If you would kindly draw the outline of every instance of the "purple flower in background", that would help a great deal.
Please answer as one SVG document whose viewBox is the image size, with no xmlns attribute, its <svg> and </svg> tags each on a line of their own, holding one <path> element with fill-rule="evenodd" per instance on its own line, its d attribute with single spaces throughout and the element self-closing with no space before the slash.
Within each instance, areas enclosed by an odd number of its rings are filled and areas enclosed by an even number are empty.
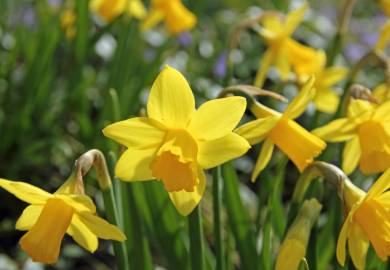
<svg viewBox="0 0 390 270">
<path fill-rule="evenodd" d="M 358 61 L 368 50 L 369 49 L 365 46 L 358 44 L 349 44 L 345 49 L 345 53 L 348 59 L 353 62 Z"/>
<path fill-rule="evenodd" d="M 22 8 L 21 13 L 21 22 L 27 26 L 30 27 L 34 27 L 36 22 L 36 16 L 35 11 L 32 6 L 27 6 L 24 8 Z"/>
<path fill-rule="evenodd" d="M 225 51 L 223 51 L 218 57 L 214 65 L 213 69 L 213 73 L 215 77 L 220 79 L 226 76 L 227 69 L 228 53 Z"/>
<path fill-rule="evenodd" d="M 190 33 L 188 32 L 184 32 L 180 34 L 177 38 L 178 43 L 182 46 L 184 47 L 188 47 L 192 44 L 193 40 L 193 39 Z"/>
<path fill-rule="evenodd" d="M 62 0 L 48 0 L 48 4 L 53 8 L 59 8 L 61 6 L 62 2 Z"/>
</svg>

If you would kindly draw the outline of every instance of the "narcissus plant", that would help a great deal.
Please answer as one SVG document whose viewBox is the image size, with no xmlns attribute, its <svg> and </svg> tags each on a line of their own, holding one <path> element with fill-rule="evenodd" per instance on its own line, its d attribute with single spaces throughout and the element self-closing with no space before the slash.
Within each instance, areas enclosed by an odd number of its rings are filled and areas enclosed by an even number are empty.
<svg viewBox="0 0 390 270">
<path fill-rule="evenodd" d="M 203 194 L 205 187 L 205 175 L 203 170 L 217 166 L 227 161 L 243 155 L 250 147 L 249 143 L 242 137 L 232 131 L 239 122 L 244 113 L 246 106 L 246 100 L 242 97 L 229 97 L 208 101 L 195 110 L 195 100 L 191 89 L 188 83 L 181 73 L 167 65 L 161 72 L 155 81 L 151 89 L 147 105 L 147 117 L 137 117 L 115 123 L 108 126 L 103 130 L 104 135 L 124 145 L 128 148 L 122 155 L 116 165 L 115 172 L 120 179 L 127 181 L 142 181 L 154 179 L 161 180 L 173 203 L 182 215 L 188 215 L 198 204 Z"/>
</svg>

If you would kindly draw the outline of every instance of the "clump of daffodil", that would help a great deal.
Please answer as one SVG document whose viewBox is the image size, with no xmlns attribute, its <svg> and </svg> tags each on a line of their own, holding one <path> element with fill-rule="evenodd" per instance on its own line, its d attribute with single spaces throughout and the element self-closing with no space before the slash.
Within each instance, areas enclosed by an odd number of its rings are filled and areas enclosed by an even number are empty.
<svg viewBox="0 0 390 270">
<path fill-rule="evenodd" d="M 73 39 L 76 33 L 76 28 L 75 24 L 76 20 L 76 15 L 72 8 L 71 10 L 70 8 L 64 11 L 61 16 L 61 28 L 65 30 L 65 34 L 66 38 L 70 40 Z"/>
<path fill-rule="evenodd" d="M 310 235 L 311 230 L 317 219 L 320 213 L 322 207 L 320 203 L 315 199 L 311 199 L 304 202 L 299 212 L 294 221 L 288 230 L 287 234 L 280 247 L 278 257 L 277 257 L 275 270 L 297 270 L 301 262 L 305 256 Z"/>
<path fill-rule="evenodd" d="M 146 14 L 145 8 L 140 0 L 92 0 L 90 3 L 90 10 L 97 14 L 102 21 L 106 23 L 109 23 L 115 19 L 119 16 L 123 14 L 128 14 L 133 17 L 140 19 L 144 18 Z"/>
<path fill-rule="evenodd" d="M 295 72 L 298 78 L 298 81 L 302 82 L 306 81 L 309 76 L 314 75 L 315 79 L 314 86 L 312 86 L 316 89 L 316 93 L 313 100 L 318 110 L 327 113 L 334 113 L 337 109 L 339 102 L 339 96 L 333 91 L 332 87 L 339 82 L 344 79 L 347 73 L 347 69 L 340 67 L 326 67 L 326 53 L 322 50 L 318 50 L 315 55 L 317 56 L 313 60 L 313 65 L 315 64 L 318 66 L 308 68 L 304 65 L 295 65 Z"/>
<path fill-rule="evenodd" d="M 115 172 L 120 179 L 127 181 L 142 181 L 154 179 L 161 180 L 169 194 L 174 205 L 182 215 L 188 215 L 198 204 L 203 194 L 205 187 L 205 177 L 203 169 L 211 168 L 244 154 L 250 147 L 246 140 L 232 131 L 237 125 L 244 113 L 246 106 L 246 100 L 242 97 L 229 97 L 208 101 L 195 110 L 195 100 L 191 89 L 186 80 L 181 73 L 167 65 L 161 72 L 155 81 L 151 89 L 147 105 L 147 111 L 148 117 L 137 117 L 115 123 L 108 126 L 103 130 L 104 135 L 115 140 L 129 148 L 122 155 L 116 165 Z"/>
<path fill-rule="evenodd" d="M 98 248 L 98 238 L 122 241 L 126 239 L 125 235 L 115 226 L 110 224 L 106 221 L 96 215 L 96 207 L 89 197 L 75 190 L 74 180 L 70 179 L 53 194 L 47 192 L 39 188 L 23 182 L 19 182 L 0 179 L 0 187 L 11 193 L 21 200 L 30 204 L 23 212 L 16 224 L 16 230 L 28 231 L 19 242 L 21 247 L 34 261 L 49 264 L 57 262 L 60 250 L 61 243 L 65 233 L 69 234 L 80 246 L 93 253 Z"/>
<path fill-rule="evenodd" d="M 318 65 L 315 60 L 317 51 L 312 48 L 302 45 L 290 37 L 303 19 L 303 17 L 309 5 L 305 4 L 303 6 L 291 12 L 284 18 L 276 13 L 265 13 L 261 18 L 261 22 L 262 26 L 259 32 L 264 39 L 268 47 L 268 48 L 261 58 L 260 66 L 255 79 L 255 86 L 262 87 L 267 73 L 270 66 L 274 65 L 283 80 L 287 80 L 293 66 L 299 66 L 306 69 L 309 74 L 314 73 L 310 71 Z"/>
<path fill-rule="evenodd" d="M 193 28 L 197 24 L 197 19 L 195 15 L 189 10 L 184 6 L 181 0 L 152 0 L 152 6 L 150 11 L 146 17 L 141 27 L 142 30 L 147 30 L 155 26 L 162 21 L 164 21 L 166 25 L 169 32 L 174 35 L 187 31 Z"/>
<path fill-rule="evenodd" d="M 340 264 L 344 267 L 345 259 L 345 246 L 348 239 L 348 249 L 355 267 L 359 270 L 365 269 L 365 263 L 367 251 L 369 246 L 370 241 L 376 253 L 382 261 L 386 261 L 390 253 L 390 216 L 389 212 L 390 200 L 390 170 L 388 169 L 373 185 L 367 193 L 355 186 L 349 181 L 345 181 L 343 191 L 343 198 L 345 206 L 348 213 L 343 225 L 338 239 L 337 248 L 337 258 Z"/>
<path fill-rule="evenodd" d="M 288 156 L 301 172 L 305 169 L 307 165 L 311 163 L 315 157 L 319 155 L 326 145 L 323 141 L 306 130 L 293 120 L 301 115 L 315 95 L 315 90 L 313 87 L 314 79 L 312 76 L 303 86 L 300 92 L 288 106 L 284 113 L 280 113 L 265 106 L 257 102 L 252 105 L 250 110 L 259 119 L 246 123 L 235 131 L 248 140 L 251 145 L 264 141 L 260 154 L 255 166 L 251 180 L 255 181 L 260 172 L 265 168 L 271 158 L 273 150 L 275 144 Z"/>
<path fill-rule="evenodd" d="M 390 84 L 388 83 L 382 83 L 373 89 L 372 94 L 372 95 L 375 99 L 377 101 L 380 103 L 382 103 L 390 99 Z"/>
<path fill-rule="evenodd" d="M 324 126 L 314 130 L 313 133 L 326 141 L 333 142 L 338 142 L 347 141 L 343 151 L 342 169 L 347 175 L 352 173 L 356 167 L 358 163 L 361 171 L 366 174 L 381 172 L 390 167 L 390 101 L 385 102 L 380 105 L 373 104 L 366 100 L 352 99 L 349 105 L 348 110 L 347 117 L 335 120 Z"/>
</svg>

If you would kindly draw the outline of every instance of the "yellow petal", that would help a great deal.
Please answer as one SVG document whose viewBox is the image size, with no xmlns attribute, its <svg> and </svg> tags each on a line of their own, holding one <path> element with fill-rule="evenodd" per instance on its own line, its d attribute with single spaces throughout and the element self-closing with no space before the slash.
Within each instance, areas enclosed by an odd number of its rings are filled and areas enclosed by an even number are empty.
<svg viewBox="0 0 390 270">
<path fill-rule="evenodd" d="M 26 207 L 23 212 L 21 216 L 19 218 L 16 223 L 15 228 L 22 231 L 29 230 L 36 222 L 43 209 L 44 205 L 31 205 L 27 207 Z"/>
<path fill-rule="evenodd" d="M 187 31 L 193 28 L 197 24 L 197 19 L 195 15 L 189 10 L 185 7 L 181 1 L 166 1 L 165 11 L 166 15 L 165 18 L 166 24 L 170 33 L 174 34 L 178 34 L 182 32 Z"/>
<path fill-rule="evenodd" d="M 195 208 L 199 203 L 203 195 L 205 188 L 205 181 L 206 181 L 204 173 L 202 169 L 198 169 L 198 183 L 193 192 L 180 191 L 174 192 L 169 192 L 169 196 L 172 202 L 178 211 L 181 215 L 186 216 L 190 214 Z"/>
<path fill-rule="evenodd" d="M 381 27 L 379 38 L 375 46 L 375 50 L 382 51 L 387 47 L 390 37 L 390 20 L 389 20 Z"/>
<path fill-rule="evenodd" d="M 367 194 L 367 197 L 376 197 L 378 196 L 385 191 L 390 188 L 390 169 L 387 169 L 373 185 L 370 189 Z"/>
<path fill-rule="evenodd" d="M 348 175 L 352 173 L 355 169 L 357 166 L 361 156 L 361 151 L 359 138 L 360 137 L 356 136 L 350 140 L 346 143 L 343 152 L 343 157 L 342 162 L 343 160 L 342 167 L 343 171 Z"/>
<path fill-rule="evenodd" d="M 218 139 L 213 140 L 209 141 L 198 141 L 198 162 L 202 168 L 207 169 L 217 166 L 226 162 L 232 159 L 239 157 L 245 153 L 250 147 L 249 143 L 242 137 L 235 133 L 232 132 L 227 135 Z"/>
<path fill-rule="evenodd" d="M 82 212 L 78 214 L 79 218 L 88 228 L 88 229 L 98 237 L 103 239 L 110 240 L 122 241 L 126 240 L 126 237 L 121 230 L 116 227 L 116 226 L 109 223 L 105 220 L 95 215 L 91 214 L 87 212 Z"/>
<path fill-rule="evenodd" d="M 288 49 L 288 54 L 295 71 L 299 77 L 304 75 L 309 76 L 319 73 L 325 65 L 326 61 L 326 56 L 324 50 L 317 50 L 308 46 L 299 43 L 292 39 L 288 39 L 286 45 Z"/>
<path fill-rule="evenodd" d="M 273 151 L 274 147 L 274 142 L 273 144 L 272 140 L 266 139 L 268 140 L 265 140 L 261 149 L 261 151 L 256 163 L 255 167 L 252 174 L 251 179 L 252 182 L 256 182 L 255 181 L 260 173 L 266 166 L 269 162 L 272 156 Z"/>
<path fill-rule="evenodd" d="M 390 120 L 390 100 L 388 100 L 378 106 L 374 112 L 374 115 L 372 119 L 376 119 L 381 122 L 384 122 L 384 120 Z"/>
<path fill-rule="evenodd" d="M 162 11 L 158 10 L 151 10 L 153 11 L 149 12 L 144 20 L 141 24 L 140 27 L 142 31 L 146 31 L 154 27 L 164 19 L 165 15 Z"/>
<path fill-rule="evenodd" d="M 348 247 L 353 263 L 358 270 L 364 270 L 365 268 L 365 264 L 367 252 L 369 245 L 369 241 L 367 237 L 361 228 L 358 224 L 353 222 L 350 226 L 348 238 Z"/>
<path fill-rule="evenodd" d="M 386 16 L 390 17 L 390 1 L 388 0 L 380 0 L 381 5 L 385 14 L 386 14 Z"/>
<path fill-rule="evenodd" d="M 389 87 L 390 85 L 386 83 L 384 83 L 375 87 L 372 92 L 373 97 L 379 101 L 381 103 L 389 99 L 390 97 L 390 89 Z"/>
<path fill-rule="evenodd" d="M 356 135 L 356 125 L 352 123 L 351 123 L 350 119 L 345 118 L 341 118 L 333 121 L 326 125 L 322 127 L 316 129 L 312 131 L 313 134 L 321 138 L 326 141 L 333 142 L 339 142 L 351 139 Z"/>
<path fill-rule="evenodd" d="M 117 122 L 112 124 L 108 126 L 103 129 L 103 134 L 108 137 L 127 147 L 135 149 L 142 149 L 159 146 L 161 144 L 166 132 L 164 127 L 157 121 L 153 119 L 145 117 L 136 117 L 126 120 Z"/>
<path fill-rule="evenodd" d="M 347 114 L 349 118 L 356 117 L 361 116 L 361 115 L 366 113 L 374 108 L 372 104 L 368 101 L 359 99 L 352 99 L 348 107 L 348 112 Z"/>
<path fill-rule="evenodd" d="M 238 134 L 246 139 L 252 145 L 259 143 L 264 140 L 270 131 L 274 128 L 278 121 L 279 121 L 280 117 L 274 116 L 270 116 L 268 117 L 262 118 L 251 121 L 241 126 L 237 129 L 234 131 Z"/>
<path fill-rule="evenodd" d="M 261 88 L 263 85 L 266 78 L 266 76 L 271 65 L 274 61 L 275 59 L 275 55 L 271 49 L 268 49 L 262 56 L 259 63 L 259 67 L 255 78 L 254 85 Z"/>
<path fill-rule="evenodd" d="M 61 194 L 56 194 L 54 198 L 58 198 L 62 200 L 67 204 L 73 207 L 76 212 L 85 211 L 87 211 L 91 213 L 95 213 L 96 211 L 96 207 L 91 198 L 85 195 L 81 195 L 65 194 L 67 195 Z"/>
<path fill-rule="evenodd" d="M 343 225 L 338 238 L 336 250 L 336 256 L 338 261 L 341 266 L 344 266 L 345 262 L 346 255 L 345 250 L 347 239 L 349 233 L 352 214 L 352 210 L 347 217 Z"/>
<path fill-rule="evenodd" d="M 278 51 L 273 53 L 275 54 L 274 61 L 274 65 L 277 70 L 279 73 L 282 81 L 287 81 L 291 71 L 291 64 L 292 66 L 290 51 L 289 53 L 289 48 L 286 46 L 282 46 L 277 50 Z"/>
<path fill-rule="evenodd" d="M 330 89 L 317 89 L 317 92 L 314 98 L 314 102 L 318 110 L 330 114 L 335 113 L 338 107 L 339 101 L 339 96 L 334 92 Z"/>
<path fill-rule="evenodd" d="M 115 175 L 122 180 L 127 181 L 142 181 L 154 179 L 151 172 L 150 165 L 154 158 L 157 151 L 157 149 L 150 148 L 150 149 L 141 150 L 137 150 L 129 149 L 124 152 L 119 159 L 115 167 Z"/>
<path fill-rule="evenodd" d="M 220 138 L 230 133 L 237 125 L 241 119 L 246 109 L 246 98 L 235 96 L 234 97 L 230 97 L 212 100 L 204 103 L 199 108 L 194 114 L 188 127 L 192 135 L 199 140 L 211 140 Z"/>
<path fill-rule="evenodd" d="M 158 121 L 171 128 L 185 128 L 187 125 L 195 109 L 195 100 L 191 89 L 188 83 L 182 74 L 172 67 L 166 66 L 160 73 L 154 82 L 152 87 L 150 93 L 147 105 L 148 116 Z"/>
<path fill-rule="evenodd" d="M 264 16 L 261 17 L 261 22 L 264 28 L 271 32 L 277 33 L 281 31 L 282 31 L 284 26 L 282 24 L 281 17 L 274 13 L 265 13 Z"/>
<path fill-rule="evenodd" d="M 49 198 L 36 222 L 26 234 L 21 238 L 20 243 L 21 248 L 31 257 L 33 261 L 49 264 L 57 262 L 60 250 L 61 242 L 70 224 L 73 214 L 73 208 L 60 199 L 54 198 Z"/>
<path fill-rule="evenodd" d="M 132 16 L 138 19 L 142 19 L 145 18 L 146 14 L 146 11 L 144 6 L 140 0 L 130 0 L 128 4 L 128 13 Z"/>
<path fill-rule="evenodd" d="M 283 114 L 286 118 L 294 119 L 298 117 L 305 111 L 308 104 L 312 100 L 315 95 L 315 90 L 313 87 L 314 81 L 314 77 L 310 77 L 304 85 L 298 94 L 287 107 Z"/>
<path fill-rule="evenodd" d="M 292 34 L 298 26 L 303 20 L 304 19 L 304 15 L 306 12 L 308 8 L 308 4 L 306 3 L 300 7 L 291 12 L 287 15 L 284 31 L 286 36 L 291 36 Z"/>
<path fill-rule="evenodd" d="M 0 179 L 0 187 L 1 187 L 11 193 L 19 199 L 28 203 L 33 204 L 44 204 L 47 200 L 49 198 L 53 196 L 49 193 L 39 188 L 24 182 L 11 181 L 4 179 Z"/>
<path fill-rule="evenodd" d="M 82 222 L 77 214 L 76 214 L 74 215 L 73 215 L 71 223 L 67 231 L 67 232 L 80 246 L 89 251 L 92 253 L 93 252 L 97 249 L 98 245 L 98 240 L 95 234 L 91 232 L 91 230 Z"/>
<path fill-rule="evenodd" d="M 112 21 L 117 17 L 123 13 L 126 7 L 126 4 L 127 0 L 117 0 L 113 1 L 109 0 L 94 0 L 90 2 L 90 8 L 93 12 L 97 13 L 102 20 L 107 23 L 111 22 Z"/>
<path fill-rule="evenodd" d="M 321 77 L 321 83 L 322 87 L 330 87 L 337 83 L 345 78 L 348 72 L 349 71 L 345 68 L 341 67 L 330 67 L 328 68 L 322 72 Z"/>
</svg>

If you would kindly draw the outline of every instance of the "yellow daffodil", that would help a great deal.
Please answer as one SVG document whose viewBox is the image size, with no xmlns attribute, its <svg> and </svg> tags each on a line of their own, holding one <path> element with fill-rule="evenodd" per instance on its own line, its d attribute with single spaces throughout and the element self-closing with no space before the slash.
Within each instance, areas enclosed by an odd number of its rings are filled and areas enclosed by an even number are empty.
<svg viewBox="0 0 390 270">
<path fill-rule="evenodd" d="M 332 67 L 326 68 L 326 53 L 322 50 L 318 50 L 316 53 L 316 57 L 313 62 L 313 65 L 316 64 L 316 67 L 311 66 L 309 69 L 304 65 L 295 65 L 295 73 L 297 74 L 299 81 L 306 81 L 309 76 L 314 75 L 315 77 L 315 82 L 313 87 L 316 89 L 316 93 L 313 99 L 317 109 L 320 111 L 328 113 L 334 113 L 337 109 L 339 102 L 339 97 L 332 89 L 333 85 L 344 79 L 347 73 L 346 69 L 342 67 Z"/>
<path fill-rule="evenodd" d="M 305 69 L 308 74 L 312 74 L 311 70 L 316 68 L 317 64 L 315 60 L 316 56 L 316 50 L 301 44 L 292 39 L 291 36 L 297 27 L 303 19 L 303 17 L 308 7 L 306 3 L 303 6 L 293 11 L 285 17 L 285 21 L 279 14 L 273 13 L 265 13 L 261 20 L 262 26 L 260 30 L 260 35 L 264 38 L 268 48 L 261 58 L 260 66 L 255 79 L 255 86 L 262 87 L 267 73 L 270 66 L 274 65 L 280 74 L 282 80 L 286 80 L 290 73 L 292 66 L 298 66 Z"/>
<path fill-rule="evenodd" d="M 141 27 L 143 30 L 147 30 L 155 26 L 160 22 L 164 20 L 169 32 L 175 35 L 189 30 L 193 28 L 197 23 L 197 19 L 195 15 L 189 10 L 184 6 L 181 0 L 152 0 L 152 6 L 151 10 L 147 16 Z"/>
<path fill-rule="evenodd" d="M 61 28 L 65 30 L 65 34 L 66 38 L 70 40 L 73 39 L 76 33 L 76 29 L 75 25 L 76 19 L 76 15 L 73 10 L 74 9 L 67 9 L 62 13 L 61 18 Z"/>
<path fill-rule="evenodd" d="M 288 156 L 301 172 L 305 169 L 307 165 L 311 163 L 316 156 L 319 155 L 326 145 L 323 141 L 306 130 L 293 120 L 302 114 L 308 104 L 315 95 L 315 89 L 313 88 L 314 78 L 312 77 L 304 85 L 302 89 L 286 109 L 283 114 L 266 107 L 261 104 L 256 102 L 250 108 L 252 112 L 258 119 L 245 124 L 236 130 L 237 133 L 247 139 L 251 145 L 264 141 L 263 146 L 253 172 L 252 177 L 253 182 L 265 167 L 271 158 L 273 150 L 275 144 Z"/>
<path fill-rule="evenodd" d="M 338 239 L 337 248 L 337 258 L 340 264 L 344 267 L 345 257 L 345 247 L 348 239 L 348 249 L 355 267 L 359 270 L 365 269 L 365 261 L 369 243 L 370 241 L 376 253 L 382 261 L 386 261 L 390 253 L 390 190 L 390 170 L 387 170 L 373 185 L 367 193 L 353 185 L 350 181 L 346 182 L 343 192 L 343 196 L 346 209 L 349 211 L 343 225 Z"/>
<path fill-rule="evenodd" d="M 110 224 L 106 221 L 96 215 L 96 208 L 93 202 L 88 196 L 78 193 L 73 193 L 72 180 L 68 180 L 64 185 L 53 194 L 51 194 L 39 188 L 23 182 L 19 182 L 0 179 L 0 187 L 11 193 L 21 200 L 30 204 L 23 212 L 16 224 L 16 230 L 28 231 L 21 239 L 20 242 L 21 247 L 34 261 L 49 264 L 55 263 L 58 259 L 62 239 L 67 232 L 79 245 L 93 253 L 98 248 L 98 237 L 104 239 L 111 239 L 119 241 L 124 241 L 127 237 L 115 226 Z"/>
<path fill-rule="evenodd" d="M 374 88 L 373 92 L 372 90 L 372 95 L 375 99 L 377 101 L 380 103 L 382 103 L 390 99 L 390 84 L 388 83 L 383 83 Z"/>
<path fill-rule="evenodd" d="M 297 270 L 302 260 L 305 256 L 311 230 L 317 219 L 320 213 L 322 206 L 316 199 L 311 199 L 304 202 L 298 214 L 293 223 L 290 227 L 283 242 L 280 247 L 278 256 L 276 262 L 275 270 Z"/>
<path fill-rule="evenodd" d="M 380 0 L 380 3 L 386 16 L 390 17 L 390 0 Z"/>
<path fill-rule="evenodd" d="M 115 140 L 129 148 L 121 156 L 115 168 L 116 175 L 121 179 L 127 181 L 142 181 L 154 179 L 161 180 L 169 194 L 174 205 L 182 215 L 188 215 L 198 204 L 203 194 L 205 187 L 205 177 L 203 169 L 211 168 L 244 154 L 250 147 L 246 140 L 232 131 L 236 126 L 242 117 L 246 107 L 246 100 L 241 97 L 227 97 L 206 102 L 196 110 L 194 96 L 188 83 L 181 73 L 167 65 L 161 72 L 152 86 L 147 105 L 148 117 L 137 117 L 115 123 L 108 126 L 103 130 L 104 135 Z"/>
<path fill-rule="evenodd" d="M 142 0 L 92 0 L 90 3 L 90 9 L 98 15 L 105 23 L 109 23 L 119 16 L 125 13 L 129 14 L 129 15 L 138 19 L 141 19 L 145 17 L 146 13 L 145 9 L 141 1 Z"/>
<path fill-rule="evenodd" d="M 388 101 L 378 106 L 367 101 L 363 100 L 352 100 L 348 108 L 347 117 L 335 120 L 324 126 L 314 130 L 313 133 L 326 141 L 333 142 L 338 142 L 347 141 L 343 151 L 342 169 L 347 174 L 351 174 L 359 163 L 361 171 L 366 174 L 381 172 L 390 167 L 390 102 Z"/>
</svg>

